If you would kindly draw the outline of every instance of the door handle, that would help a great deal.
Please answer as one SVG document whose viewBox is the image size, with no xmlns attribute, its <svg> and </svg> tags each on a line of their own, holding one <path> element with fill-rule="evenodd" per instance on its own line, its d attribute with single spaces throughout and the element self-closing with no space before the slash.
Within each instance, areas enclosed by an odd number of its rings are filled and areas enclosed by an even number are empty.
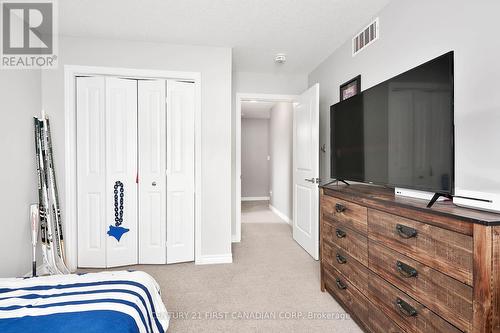
<svg viewBox="0 0 500 333">
<path fill-rule="evenodd" d="M 157 184 L 154 180 L 151 185 L 152 185 L 154 188 Z"/>
<path fill-rule="evenodd" d="M 319 181 L 319 178 L 311 177 L 313 178 L 303 179 L 306 181 L 314 184 L 315 183 L 319 183 L 320 179 Z"/>
</svg>

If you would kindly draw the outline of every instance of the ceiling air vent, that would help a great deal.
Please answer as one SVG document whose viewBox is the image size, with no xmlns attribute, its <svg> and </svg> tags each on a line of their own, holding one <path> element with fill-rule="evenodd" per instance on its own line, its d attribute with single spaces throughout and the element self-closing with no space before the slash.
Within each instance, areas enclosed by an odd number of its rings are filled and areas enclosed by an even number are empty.
<svg viewBox="0 0 500 333">
<path fill-rule="evenodd" d="M 371 44 L 379 38 L 379 19 L 377 18 L 353 38 L 352 43 L 353 56 L 355 55 L 365 48 Z"/>
</svg>

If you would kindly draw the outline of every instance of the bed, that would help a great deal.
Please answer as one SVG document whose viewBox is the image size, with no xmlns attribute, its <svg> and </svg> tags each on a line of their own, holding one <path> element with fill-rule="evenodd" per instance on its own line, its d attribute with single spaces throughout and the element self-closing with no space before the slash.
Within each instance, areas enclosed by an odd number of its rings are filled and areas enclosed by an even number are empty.
<svg viewBox="0 0 500 333">
<path fill-rule="evenodd" d="M 138 271 L 119 271 L 115 272 L 91 273 L 30 278 L 0 279 L 0 332 L 5 333 L 23 332 L 44 333 L 65 333 L 69 332 L 102 333 L 165 333 L 169 324 L 169 315 L 161 299 L 159 286 L 153 278 L 146 273 Z"/>
</svg>

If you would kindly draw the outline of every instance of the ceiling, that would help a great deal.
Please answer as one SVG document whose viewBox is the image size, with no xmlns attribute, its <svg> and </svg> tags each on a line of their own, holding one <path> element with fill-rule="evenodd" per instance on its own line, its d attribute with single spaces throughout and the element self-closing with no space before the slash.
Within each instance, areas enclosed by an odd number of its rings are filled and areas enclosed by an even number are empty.
<svg viewBox="0 0 500 333">
<path fill-rule="evenodd" d="M 59 12 L 59 29 L 61 35 L 72 36 L 173 43 L 178 44 L 233 47 L 233 71 L 296 73 L 309 73 L 331 53 L 343 43 L 364 27 L 390 0 L 201 0 L 58 0 Z M 287 63 L 283 65 L 275 65 L 274 60 L 275 53 L 286 53 L 288 57 Z"/>
<path fill-rule="evenodd" d="M 242 101 L 241 104 L 241 114 L 242 118 L 246 118 L 269 119 L 270 115 L 271 108 L 274 106 L 275 102 L 255 101 L 256 102 L 248 101 Z"/>
</svg>

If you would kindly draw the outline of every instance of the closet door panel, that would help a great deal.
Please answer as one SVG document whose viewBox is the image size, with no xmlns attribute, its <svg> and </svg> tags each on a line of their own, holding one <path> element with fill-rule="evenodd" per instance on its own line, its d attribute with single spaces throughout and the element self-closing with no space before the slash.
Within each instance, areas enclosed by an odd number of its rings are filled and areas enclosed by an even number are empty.
<svg viewBox="0 0 500 333">
<path fill-rule="evenodd" d="M 137 187 L 137 80 L 114 78 L 106 78 L 106 154 L 107 170 L 106 179 L 106 212 L 107 220 L 106 249 L 107 267 L 112 267 L 137 264 L 138 260 L 138 249 L 137 202 L 138 198 Z M 123 220 L 116 221 L 116 213 Z M 123 187 L 123 198 L 120 194 Z"/>
<path fill-rule="evenodd" d="M 166 264 L 166 178 L 165 174 L 166 164 L 166 129 L 165 125 L 166 117 L 165 92 L 166 84 L 165 80 L 138 81 L 139 131 L 138 141 L 139 153 L 139 264 Z"/>
<path fill-rule="evenodd" d="M 195 92 L 193 83 L 169 81 L 167 95 L 168 100 L 167 115 L 167 264 L 194 260 L 194 208 L 195 181 L 194 177 L 195 145 L 194 137 L 195 131 L 194 126 Z"/>
<path fill-rule="evenodd" d="M 106 267 L 106 225 L 107 221 L 106 204 L 106 190 L 105 183 L 106 179 L 105 124 L 105 82 L 103 77 L 79 77 L 76 81 L 77 145 L 77 191 L 78 213 L 77 217 L 78 247 L 78 267 L 87 267 L 102 268 Z"/>
</svg>

